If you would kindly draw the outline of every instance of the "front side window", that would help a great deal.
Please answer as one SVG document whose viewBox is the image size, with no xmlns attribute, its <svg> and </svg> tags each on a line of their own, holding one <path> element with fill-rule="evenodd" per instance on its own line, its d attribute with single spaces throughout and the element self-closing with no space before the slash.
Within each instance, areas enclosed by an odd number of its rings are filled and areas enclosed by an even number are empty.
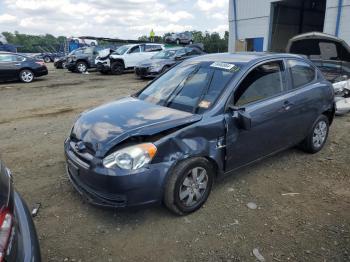
<svg viewBox="0 0 350 262">
<path fill-rule="evenodd" d="M 272 97 L 281 93 L 285 90 L 285 76 L 283 62 L 281 61 L 273 61 L 258 66 L 249 73 L 241 83 L 237 89 L 234 96 L 234 104 L 237 106 L 241 106 L 257 101 Z"/>
<path fill-rule="evenodd" d="M 168 59 L 174 57 L 176 53 L 176 50 L 164 50 L 159 52 L 153 56 L 152 55 L 152 59 Z"/>
<path fill-rule="evenodd" d="M 292 80 L 293 88 L 297 88 L 305 85 L 310 83 L 314 80 L 316 75 L 315 68 L 309 64 L 305 62 L 298 60 L 293 60 L 291 59 L 287 61 L 288 66 L 291 76 Z"/>
<path fill-rule="evenodd" d="M 229 81 L 239 71 L 231 71 L 211 66 L 212 63 L 192 63 L 184 65 L 181 64 L 171 69 L 152 83 L 138 95 L 139 99 L 152 103 L 180 110 L 188 112 L 201 113 L 205 111 L 213 105 L 227 85 Z"/>
<path fill-rule="evenodd" d="M 138 46 L 134 46 L 136 47 L 132 47 L 129 52 L 130 54 L 135 53 L 139 53 L 140 51 L 140 47 Z"/>
</svg>

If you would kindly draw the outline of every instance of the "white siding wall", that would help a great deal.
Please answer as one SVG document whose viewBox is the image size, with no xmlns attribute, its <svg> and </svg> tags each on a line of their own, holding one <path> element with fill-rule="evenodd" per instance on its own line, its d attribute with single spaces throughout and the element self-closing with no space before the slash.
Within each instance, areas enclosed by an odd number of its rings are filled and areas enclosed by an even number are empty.
<svg viewBox="0 0 350 262">
<path fill-rule="evenodd" d="M 326 14 L 325 17 L 324 32 L 330 34 L 334 35 L 335 33 L 337 16 L 338 8 L 338 0 L 327 0 Z M 343 0 L 342 11 L 342 15 L 340 21 L 339 33 L 339 37 L 346 41 L 349 45 L 350 43 L 350 0 Z"/>
<path fill-rule="evenodd" d="M 264 50 L 266 51 L 268 47 L 270 24 L 271 2 L 276 2 L 280 0 L 236 0 L 237 6 L 237 17 L 238 39 L 242 39 L 260 37 L 264 37 Z M 338 5 L 338 0 L 327 0 L 327 4 L 324 28 L 324 32 L 334 35 L 335 33 Z M 340 22 L 339 37 L 345 40 L 350 45 L 350 0 L 343 0 L 342 16 Z M 233 5 L 233 0 L 229 0 L 230 2 L 229 18 L 230 32 L 229 51 L 234 52 L 235 35 Z"/>
<path fill-rule="evenodd" d="M 277 0 L 236 0 L 237 6 L 237 15 L 238 39 L 254 38 L 259 37 L 264 37 L 264 50 L 267 50 L 268 45 L 268 41 L 270 20 L 271 2 L 275 2 Z M 232 19 L 229 18 L 230 22 L 230 46 L 233 46 L 235 41 L 234 28 L 234 17 L 232 11 Z M 230 0 L 230 9 L 233 9 L 233 0 Z M 233 48 L 228 51 L 233 51 Z"/>
</svg>

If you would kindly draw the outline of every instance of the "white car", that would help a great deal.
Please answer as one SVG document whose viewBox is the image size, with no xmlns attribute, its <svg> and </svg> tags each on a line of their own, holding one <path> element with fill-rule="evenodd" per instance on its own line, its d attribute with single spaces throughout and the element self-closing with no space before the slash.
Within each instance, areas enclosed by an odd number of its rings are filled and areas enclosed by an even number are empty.
<svg viewBox="0 0 350 262">
<path fill-rule="evenodd" d="M 122 74 L 125 70 L 130 69 L 134 69 L 135 66 L 142 61 L 151 58 L 152 56 L 165 48 L 163 44 L 149 43 L 145 43 L 141 44 L 136 44 L 124 45 L 118 48 L 116 51 L 109 55 L 102 54 L 97 57 L 95 61 L 98 71 L 104 74 L 110 72 L 113 74 Z"/>
</svg>

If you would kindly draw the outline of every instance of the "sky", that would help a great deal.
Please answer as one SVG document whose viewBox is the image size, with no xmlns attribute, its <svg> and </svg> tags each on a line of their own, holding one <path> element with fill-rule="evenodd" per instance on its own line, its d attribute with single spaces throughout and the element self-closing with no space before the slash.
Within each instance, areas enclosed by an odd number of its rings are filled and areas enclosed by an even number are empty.
<svg viewBox="0 0 350 262">
<path fill-rule="evenodd" d="M 152 28 L 156 35 L 162 35 L 167 32 L 180 32 L 188 30 L 194 30 L 224 33 L 228 28 L 228 0 L 114 0 L 0 0 L 0 32 L 8 31 L 13 32 L 17 30 L 21 33 L 36 34 L 52 34 L 56 36 L 63 35 L 68 37 L 86 35 L 100 37 L 106 37 L 126 39 L 136 39 L 140 36 L 148 35 Z"/>
</svg>

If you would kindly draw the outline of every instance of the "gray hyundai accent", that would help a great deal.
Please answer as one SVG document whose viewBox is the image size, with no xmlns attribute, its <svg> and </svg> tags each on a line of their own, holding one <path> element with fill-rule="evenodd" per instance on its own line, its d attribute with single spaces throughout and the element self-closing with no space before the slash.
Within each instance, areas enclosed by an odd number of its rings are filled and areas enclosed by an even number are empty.
<svg viewBox="0 0 350 262">
<path fill-rule="evenodd" d="M 286 149 L 298 145 L 306 152 L 315 153 L 321 150 L 325 144 L 334 115 L 334 95 L 332 85 L 325 80 L 321 72 L 308 60 L 300 56 L 285 54 L 244 53 L 240 54 L 219 54 L 205 55 L 186 60 L 172 68 L 134 95 L 101 106 L 81 114 L 74 125 L 64 145 L 67 159 L 67 169 L 70 180 L 76 189 L 93 204 L 106 207 L 121 208 L 159 203 L 163 203 L 176 214 L 184 215 L 199 209 L 207 200 L 215 179 L 231 174 L 239 168 Z"/>
</svg>

